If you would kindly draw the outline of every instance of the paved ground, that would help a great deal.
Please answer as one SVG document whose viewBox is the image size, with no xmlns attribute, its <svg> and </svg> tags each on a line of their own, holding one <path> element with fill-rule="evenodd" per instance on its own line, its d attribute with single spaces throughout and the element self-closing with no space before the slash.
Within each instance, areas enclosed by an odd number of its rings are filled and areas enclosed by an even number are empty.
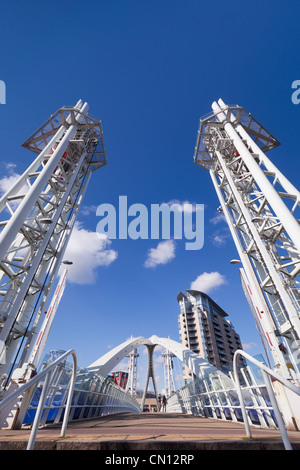
<svg viewBox="0 0 300 470">
<path fill-rule="evenodd" d="M 201 418 L 195 416 L 171 413 L 125 413 L 107 416 L 91 420 L 71 423 L 68 426 L 65 438 L 60 438 L 60 427 L 52 425 L 38 431 L 35 449 L 48 450 L 175 450 L 264 450 L 271 450 L 284 449 L 279 430 L 268 430 L 257 428 L 252 428 L 252 439 L 246 439 L 244 424 Z M 31 430 L 0 430 L 0 450 L 10 450 L 25 449 Z M 300 450 L 300 432 L 292 431 L 288 433 L 293 449 Z"/>
</svg>

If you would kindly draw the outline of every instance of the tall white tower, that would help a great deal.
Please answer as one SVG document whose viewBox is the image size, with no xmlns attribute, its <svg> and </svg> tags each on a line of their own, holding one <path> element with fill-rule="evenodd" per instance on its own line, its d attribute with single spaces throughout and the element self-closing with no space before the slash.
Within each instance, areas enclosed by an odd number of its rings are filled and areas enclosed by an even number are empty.
<svg viewBox="0 0 300 470">
<path fill-rule="evenodd" d="M 175 387 L 173 371 L 173 358 L 176 356 L 167 349 L 166 348 L 163 354 L 162 354 L 164 365 L 164 380 L 165 394 L 166 398 L 169 398 L 174 391 L 175 393 Z"/>
<path fill-rule="evenodd" d="M 136 397 L 137 375 L 137 359 L 139 355 L 137 351 L 137 347 L 129 353 L 128 358 L 129 356 L 128 369 L 128 379 L 126 389 L 135 399 Z"/>
<path fill-rule="evenodd" d="M 12 373 L 16 367 L 20 368 L 28 362 L 44 319 L 44 311 L 60 267 L 71 232 L 92 172 L 106 164 L 106 157 L 100 121 L 88 116 L 88 104 L 80 101 L 73 107 L 66 107 L 59 109 L 22 145 L 38 155 L 19 179 L 0 200 L 0 356 L 0 381 L 2 390 L 6 388 Z"/>
<path fill-rule="evenodd" d="M 280 145 L 278 141 L 242 107 L 236 105 L 228 106 L 221 100 L 212 104 L 213 112 L 201 119 L 196 144 L 194 158 L 195 163 L 209 172 L 221 204 L 221 208 L 229 227 L 243 266 L 241 274 L 244 288 L 248 293 L 258 322 L 268 344 L 274 363 L 274 367 L 285 377 L 293 379 L 300 376 L 300 294 L 299 290 L 300 258 L 300 232 L 299 217 L 300 193 L 266 156 L 265 152 Z"/>
</svg>

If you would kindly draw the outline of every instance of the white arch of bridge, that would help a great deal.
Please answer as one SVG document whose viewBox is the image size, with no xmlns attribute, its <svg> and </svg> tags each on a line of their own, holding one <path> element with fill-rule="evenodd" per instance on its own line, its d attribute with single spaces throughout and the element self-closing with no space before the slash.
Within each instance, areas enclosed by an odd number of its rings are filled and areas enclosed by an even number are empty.
<svg viewBox="0 0 300 470">
<path fill-rule="evenodd" d="M 157 394 L 153 364 L 153 353 L 155 346 L 160 345 L 175 355 L 182 363 L 188 367 L 192 374 L 197 377 L 203 378 L 214 373 L 222 376 L 223 382 L 232 387 L 233 383 L 229 376 L 228 376 L 196 354 L 192 350 L 169 338 L 162 338 L 154 335 L 149 338 L 142 337 L 130 338 L 101 357 L 87 367 L 94 372 L 96 372 L 103 376 L 107 376 L 110 371 L 114 369 L 116 365 L 134 349 L 143 346 L 147 347 L 149 357 L 148 364 L 148 369 L 144 392 L 141 405 L 142 410 L 148 388 L 150 376 L 152 379 L 155 393 L 157 398 Z"/>
</svg>

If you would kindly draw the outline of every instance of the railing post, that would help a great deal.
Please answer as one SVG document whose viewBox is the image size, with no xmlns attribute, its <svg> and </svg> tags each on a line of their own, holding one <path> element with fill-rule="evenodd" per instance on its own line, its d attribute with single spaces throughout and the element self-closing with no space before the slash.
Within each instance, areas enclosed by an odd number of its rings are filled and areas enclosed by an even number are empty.
<svg viewBox="0 0 300 470">
<path fill-rule="evenodd" d="M 41 417 L 44 407 L 50 383 L 50 378 L 52 375 L 52 371 L 49 371 L 45 377 L 45 379 L 40 398 L 36 412 L 33 424 L 32 429 L 27 446 L 27 450 L 32 450 L 34 446 L 37 433 Z"/>
<path fill-rule="evenodd" d="M 298 395 L 300 395 L 300 388 L 291 383 L 286 379 L 275 372 L 264 364 L 260 362 L 246 353 L 242 350 L 237 350 L 234 355 L 234 359 L 233 363 L 234 367 L 234 372 L 236 383 L 238 395 L 239 397 L 243 415 L 243 417 L 247 417 L 242 395 L 238 374 L 237 363 L 238 365 L 238 356 L 241 355 L 243 356 L 255 365 L 259 367 L 261 371 L 264 378 L 266 388 L 269 394 L 269 395 L 277 421 L 278 427 L 280 431 L 284 446 L 286 450 L 292 450 L 292 448 L 286 431 L 285 424 L 278 406 L 274 391 L 272 386 L 270 376 L 277 380 L 289 389 Z M 245 423 L 246 430 L 248 436 L 248 428 L 250 432 L 248 420 L 246 420 Z"/>
<path fill-rule="evenodd" d="M 270 399 L 274 412 L 281 434 L 284 446 L 286 450 L 293 450 L 286 431 L 285 424 L 278 406 L 269 375 L 263 370 L 262 369 L 262 373 L 265 383 Z"/>
<path fill-rule="evenodd" d="M 27 450 L 32 450 L 35 442 L 37 432 L 47 396 L 47 393 L 54 377 L 55 367 L 64 360 L 68 355 L 72 354 L 73 360 L 73 367 L 72 376 L 70 381 L 69 392 L 65 412 L 61 433 L 61 437 L 64 437 L 68 421 L 74 387 L 76 378 L 77 364 L 77 359 L 75 351 L 69 350 L 38 374 L 29 380 L 29 381 L 3 400 L 0 404 L 0 411 L 17 398 L 25 393 L 31 386 L 37 385 L 44 377 L 44 383 L 41 394 L 33 424 L 27 447 Z"/>
<path fill-rule="evenodd" d="M 72 353 L 73 361 L 73 366 L 72 375 L 69 387 L 69 391 L 63 420 L 60 437 L 65 437 L 65 434 L 68 422 L 71 404 L 76 377 L 77 365 L 77 359 L 76 355 L 73 351 Z"/>
<path fill-rule="evenodd" d="M 247 437 L 251 439 L 252 436 L 249 424 L 248 417 L 246 409 L 244 402 L 244 398 L 243 397 L 239 378 L 238 373 L 238 366 L 237 368 L 238 362 L 238 357 L 239 355 L 237 350 L 234 356 L 233 366 L 234 370 L 234 375 L 237 387 L 237 392 L 239 399 L 240 404 L 244 423 Z"/>
</svg>

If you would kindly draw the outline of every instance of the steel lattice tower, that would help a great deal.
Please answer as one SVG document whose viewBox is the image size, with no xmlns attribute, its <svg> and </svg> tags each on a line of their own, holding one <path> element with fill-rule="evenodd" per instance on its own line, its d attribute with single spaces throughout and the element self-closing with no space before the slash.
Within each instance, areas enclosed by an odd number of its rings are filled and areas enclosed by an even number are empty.
<svg viewBox="0 0 300 470">
<path fill-rule="evenodd" d="M 169 351 L 169 350 L 165 349 L 165 351 L 162 355 L 164 363 L 164 380 L 165 392 L 166 398 L 169 398 L 174 391 L 175 393 L 175 386 L 173 372 L 173 358 L 176 356 Z"/>
<path fill-rule="evenodd" d="M 136 398 L 137 375 L 137 359 L 139 356 L 138 351 L 137 353 L 137 348 L 133 349 L 128 356 L 129 357 L 128 368 L 128 378 L 126 390 L 135 398 Z"/>
<path fill-rule="evenodd" d="M 43 314 L 64 255 L 65 250 L 92 172 L 105 165 L 106 161 L 101 122 L 88 115 L 88 104 L 79 100 L 75 107 L 63 107 L 54 114 L 22 145 L 38 155 L 19 179 L 0 200 L 0 210 L 1 214 L 0 231 L 0 339 L 1 360 L 0 369 L 2 387 L 6 386 L 14 367 L 22 367 L 28 360 L 35 343 L 44 318 Z"/>
<path fill-rule="evenodd" d="M 300 328 L 300 294 L 299 290 L 300 256 L 300 236 L 299 215 L 300 193 L 266 156 L 266 152 L 281 144 L 241 106 L 226 106 L 220 99 L 212 104 L 213 113 L 203 117 L 200 121 L 194 157 L 194 163 L 209 171 L 215 189 L 221 204 L 221 208 L 229 227 L 243 266 L 241 271 L 242 283 L 253 308 L 255 319 L 264 334 L 274 361 L 274 367 L 284 376 L 293 379 L 300 378 L 300 352 L 299 348 Z"/>
</svg>

